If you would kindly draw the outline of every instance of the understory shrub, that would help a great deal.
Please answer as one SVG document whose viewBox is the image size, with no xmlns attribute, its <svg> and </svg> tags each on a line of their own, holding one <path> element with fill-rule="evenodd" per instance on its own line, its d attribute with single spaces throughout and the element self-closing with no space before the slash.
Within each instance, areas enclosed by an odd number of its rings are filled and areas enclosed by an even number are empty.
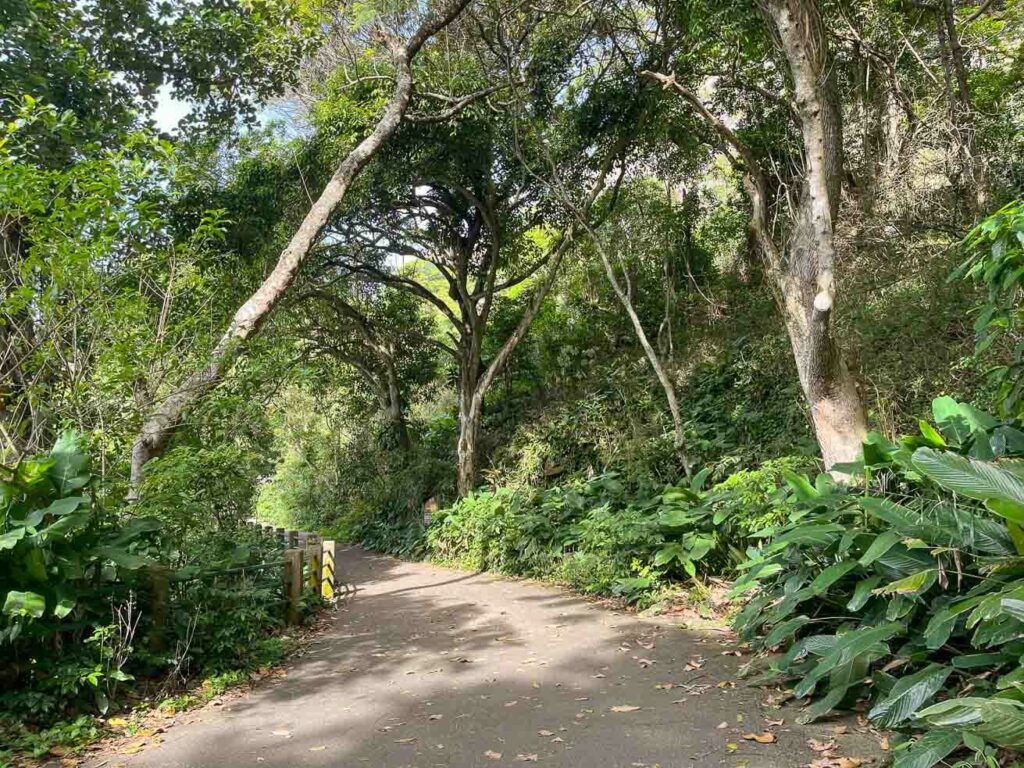
<svg viewBox="0 0 1024 768">
<path fill-rule="evenodd" d="M 461 567 L 562 581 L 586 593 L 621 596 L 629 602 L 648 602 L 668 583 L 726 571 L 742 559 L 748 507 L 764 519 L 772 519 L 767 505 L 778 490 L 764 491 L 763 484 L 787 465 L 788 460 L 738 481 L 702 490 L 709 471 L 701 472 L 689 486 L 665 486 L 659 490 L 646 484 L 629 486 L 615 473 L 542 490 L 487 489 L 467 496 L 448 509 L 440 511 L 427 532 L 426 551 L 432 557 Z"/>
<path fill-rule="evenodd" d="M 770 656 L 761 679 L 787 681 L 797 698 L 814 698 L 799 718 L 806 722 L 869 699 L 868 718 L 879 727 L 926 733 L 896 750 L 896 768 L 929 768 L 963 745 L 984 756 L 995 748 L 1024 749 L 1024 459 L 1024 432 L 1016 420 L 999 420 L 945 396 L 933 404 L 934 425 L 921 421 L 921 433 L 893 443 L 876 433 L 867 436 L 861 461 L 840 468 L 861 481 L 844 486 L 821 474 L 813 483 L 805 476 L 787 472 L 786 518 L 755 533 L 733 593 L 749 600 L 734 622 L 742 637 Z"/>
<path fill-rule="evenodd" d="M 96 729 L 76 722 L 76 718 L 110 711 L 154 691 L 173 690 L 197 676 L 246 669 L 266 662 L 266 641 L 280 624 L 283 605 L 279 567 L 252 567 L 279 559 L 276 543 L 255 530 L 236 524 L 243 513 L 219 518 L 220 525 L 201 537 L 189 526 L 178 527 L 130 510 L 105 507 L 97 500 L 88 459 L 75 435 L 64 435 L 48 455 L 26 458 L 0 476 L 0 643 L 6 661 L 0 670 L 0 731 L 30 751 L 55 739 L 88 738 Z M 166 578 L 170 588 L 164 605 L 154 603 L 154 582 Z M 186 509 L 178 519 L 190 519 Z"/>
</svg>

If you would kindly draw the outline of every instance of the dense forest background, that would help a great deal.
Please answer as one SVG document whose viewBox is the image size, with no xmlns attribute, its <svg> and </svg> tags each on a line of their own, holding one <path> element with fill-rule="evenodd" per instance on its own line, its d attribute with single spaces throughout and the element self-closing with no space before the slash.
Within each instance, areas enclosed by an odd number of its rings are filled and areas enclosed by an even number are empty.
<svg viewBox="0 0 1024 768">
<path fill-rule="evenodd" d="M 705 2 L 698 0 L 443 4 L 431 9 L 399 3 L 205 2 L 180 6 L 48 0 L 7 3 L 0 15 L 0 457 L 4 469 L 0 586 L 7 595 L 1 637 L 17 660 L 2 678 L 25 745 L 39 723 L 108 705 L 132 664 L 110 621 L 111 597 L 87 591 L 100 582 L 131 585 L 153 563 L 196 569 L 260 559 L 261 542 L 238 542 L 238 523 L 252 517 L 401 554 L 554 579 L 651 607 L 682 590 L 695 605 L 708 600 L 708 577 L 741 578 L 736 598 L 764 600 L 738 621 L 756 645 L 787 648 L 820 619 L 795 613 L 833 589 L 848 615 L 815 629 L 843 639 L 871 594 L 863 644 L 810 681 L 832 674 L 819 715 L 856 700 L 855 678 L 898 647 L 879 647 L 950 604 L 950 573 L 971 573 L 1005 600 L 1017 583 L 1024 504 L 1013 458 L 1022 454 L 1019 301 L 1024 272 L 1023 6 L 1015 0 Z M 215 617 L 229 598 L 197 587 L 180 602 L 180 635 L 197 638 L 170 657 L 143 657 L 132 675 L 218 671 L 275 624 L 271 609 L 256 598 L 229 633 Z M 927 652 L 906 653 L 918 708 L 948 682 L 933 671 L 957 641 L 981 651 L 1019 640 L 1022 614 L 1013 606 L 984 618 L 1000 622 L 998 643 L 963 626 Z M 927 753 L 940 760 L 964 743 L 983 761 L 1024 739 L 938 723 Z M 862 492 L 915 511 L 913 525 L 863 511 Z M 988 531 L 988 548 L 962 537 L 964 518 L 943 529 L 947 506 Z M 176 127 L 155 125 L 154 110 L 172 99 L 188 113 Z M 854 503 L 862 541 L 848 541 L 833 527 Z M 952 472 L 1011 478 L 980 489 Z M 991 691 L 1005 702 L 1020 699 L 1018 677 Z M 1006 674 L 1017 665 L 1012 649 L 986 663 Z M 806 646 L 779 671 L 802 676 Z M 423 507 L 432 499 L 441 509 L 427 528 Z M 874 697 L 892 694 L 895 679 L 875 684 Z M 878 721 L 907 725 L 914 709 Z"/>
</svg>

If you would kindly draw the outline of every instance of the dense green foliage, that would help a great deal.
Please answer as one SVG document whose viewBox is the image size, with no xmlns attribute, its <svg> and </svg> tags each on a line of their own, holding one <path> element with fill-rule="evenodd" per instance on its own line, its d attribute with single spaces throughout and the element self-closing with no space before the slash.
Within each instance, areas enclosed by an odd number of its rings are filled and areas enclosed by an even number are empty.
<svg viewBox="0 0 1024 768">
<path fill-rule="evenodd" d="M 0 632 L 7 661 L 2 676 L 0 731 L 13 742 L 33 744 L 22 728 L 97 710 L 103 712 L 175 688 L 197 676 L 252 668 L 280 655 L 271 631 L 282 623 L 282 599 L 279 568 L 246 570 L 238 567 L 272 561 L 279 557 L 277 543 L 238 525 L 240 518 L 221 518 L 217 533 L 206 533 L 201 541 L 188 541 L 162 520 L 138 514 L 127 516 L 107 508 L 95 498 L 98 486 L 78 437 L 64 435 L 47 455 L 24 459 L 0 478 L 3 534 L 0 538 L 0 591 L 5 595 L 0 614 Z M 169 581 L 169 592 L 158 598 L 154 578 Z M 45 752 L 51 739 L 42 736 L 35 741 Z M 80 736 L 96 731 L 82 725 Z M 57 731 L 52 740 L 71 738 Z M 152 601 L 158 599 L 164 604 L 158 612 Z"/>
<path fill-rule="evenodd" d="M 260 0 L 130 3 L 117 0 L 13 0 L 0 11 L 0 650 L 11 663 L 0 670 L 0 740 L 42 754 L 50 743 L 96 737 L 92 715 L 160 698 L 183 705 L 190 682 L 211 675 L 210 691 L 281 655 L 279 577 L 273 569 L 242 569 L 277 557 L 274 546 L 240 525 L 251 516 L 405 556 L 553 581 L 650 610 L 680 599 L 705 610 L 711 589 L 733 581 L 735 629 L 761 654 L 752 673 L 793 684 L 809 719 L 863 703 L 876 725 L 923 737 L 896 752 L 901 768 L 926 768 L 946 757 L 997 766 L 1000 749 L 1024 748 L 1024 469 L 1022 298 L 1024 275 L 1022 2 L 785 2 L 802 24 L 774 22 L 782 1 L 630 0 L 519 5 L 480 0 L 425 42 L 411 62 L 412 98 L 395 132 L 367 157 L 300 253 L 287 246 L 316 199 L 374 129 L 401 78 L 393 51 L 436 4 Z M 154 413 L 176 401 L 187 402 L 130 488 L 130 459 Z M 816 128 L 825 128 L 827 227 L 807 228 Z M 269 274 L 281 292 L 238 342 L 236 310 L 253 307 Z M 151 599 L 162 573 L 171 583 L 166 611 Z M 807 79 L 798 62 L 828 65 Z M 186 117 L 156 124 L 168 106 Z"/>
</svg>

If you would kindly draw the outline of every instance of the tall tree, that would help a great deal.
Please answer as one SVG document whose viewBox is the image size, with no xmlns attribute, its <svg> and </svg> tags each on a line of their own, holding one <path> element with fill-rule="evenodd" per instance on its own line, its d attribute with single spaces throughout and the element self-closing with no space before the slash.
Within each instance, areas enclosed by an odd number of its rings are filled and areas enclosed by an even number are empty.
<svg viewBox="0 0 1024 768">
<path fill-rule="evenodd" d="M 791 201 L 779 201 L 757 154 L 723 118 L 711 110 L 693 89 L 682 85 L 674 75 L 647 70 L 643 74 L 687 101 L 731 150 L 729 157 L 743 169 L 745 187 L 752 209 L 752 228 L 768 270 L 778 290 L 779 305 L 785 319 L 801 386 L 807 401 L 826 468 L 858 457 L 866 430 L 866 412 L 855 381 L 843 357 L 832 316 L 836 293 L 836 224 L 839 213 L 844 161 L 841 115 L 827 33 L 815 0 L 765 0 L 762 7 L 767 19 L 768 31 L 780 50 L 793 96 L 793 114 L 802 143 L 802 172 L 796 181 L 800 189 Z M 775 224 L 780 216 L 787 216 L 784 229 Z M 767 91 L 772 86 L 754 82 Z"/>
<path fill-rule="evenodd" d="M 131 483 L 133 490 L 138 488 L 146 463 L 163 451 L 184 414 L 217 382 L 243 349 L 246 340 L 256 332 L 292 285 L 301 265 L 320 236 L 331 215 L 342 201 L 354 180 L 399 126 L 411 101 L 413 89 L 413 61 L 423 46 L 457 17 L 470 0 L 452 0 L 441 7 L 429 10 L 408 37 L 401 34 L 403 22 L 408 29 L 409 20 L 404 13 L 396 22 L 394 31 L 385 29 L 382 24 L 375 24 L 370 34 L 385 40 L 393 70 L 394 88 L 383 112 L 372 129 L 345 157 L 337 167 L 318 198 L 311 206 L 269 275 L 251 296 L 240 306 L 203 367 L 192 373 L 162 399 L 144 420 L 132 450 Z"/>
</svg>

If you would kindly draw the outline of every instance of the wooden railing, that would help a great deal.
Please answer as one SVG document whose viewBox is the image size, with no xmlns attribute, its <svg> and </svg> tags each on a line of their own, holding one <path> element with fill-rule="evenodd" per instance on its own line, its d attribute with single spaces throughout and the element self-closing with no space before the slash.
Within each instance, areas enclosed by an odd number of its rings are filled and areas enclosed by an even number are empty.
<svg viewBox="0 0 1024 768">
<path fill-rule="evenodd" d="M 297 624 L 300 620 L 303 586 L 308 587 L 312 593 L 328 600 L 334 599 L 338 592 L 338 582 L 336 570 L 336 549 L 334 540 L 322 540 L 318 534 L 282 528 L 251 521 L 247 524 L 260 530 L 264 535 L 274 537 L 283 550 L 283 559 L 280 563 L 282 570 L 282 580 L 286 602 L 286 621 L 290 624 Z"/>
</svg>

